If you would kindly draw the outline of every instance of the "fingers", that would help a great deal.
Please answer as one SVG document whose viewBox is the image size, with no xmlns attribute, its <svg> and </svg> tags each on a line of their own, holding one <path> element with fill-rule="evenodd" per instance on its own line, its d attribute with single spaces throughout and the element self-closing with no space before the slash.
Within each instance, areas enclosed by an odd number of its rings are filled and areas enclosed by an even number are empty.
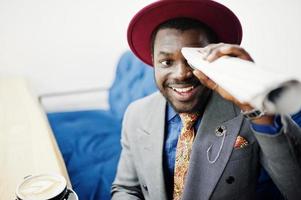
<svg viewBox="0 0 301 200">
<path fill-rule="evenodd" d="M 201 83 L 210 89 L 215 90 L 218 88 L 218 85 L 204 74 L 204 73 L 198 70 L 193 70 L 193 74 L 199 79 Z"/>
<path fill-rule="evenodd" d="M 222 43 L 219 43 L 217 44 L 210 44 L 203 48 L 202 48 L 199 50 L 202 55 L 203 55 L 203 59 L 206 59 L 207 61 L 207 57 L 212 54 L 214 50 L 226 44 Z"/>
<path fill-rule="evenodd" d="M 208 45 L 204 48 L 199 51 L 203 54 L 203 59 L 208 60 L 206 61 L 212 62 L 217 59 L 223 56 L 228 56 L 237 57 L 245 60 L 252 61 L 254 61 L 253 60 L 247 51 L 246 51 L 241 47 L 239 45 L 227 44 L 221 43 L 217 43 L 219 44 L 212 44 Z"/>
<path fill-rule="evenodd" d="M 224 99 L 235 102 L 235 98 L 217 84 L 209 78 L 202 72 L 198 70 L 194 70 L 193 73 L 200 81 L 203 85 L 212 90 L 216 92 L 221 95 Z"/>
<path fill-rule="evenodd" d="M 254 61 L 251 57 L 248 53 L 248 52 L 238 45 L 219 43 L 217 44 L 212 44 L 208 45 L 204 48 L 202 48 L 198 50 L 203 58 L 204 59 L 210 62 L 211 62 L 223 56 L 227 56 L 236 57 L 246 60 L 250 61 Z M 240 102 L 233 96 L 227 91 L 221 87 L 213 81 L 202 72 L 196 69 L 194 71 L 193 69 L 193 74 L 199 79 L 202 84 L 212 90 L 213 90 L 225 99 L 230 101 L 241 107 L 249 106 L 248 104 L 244 102 Z"/>
<path fill-rule="evenodd" d="M 230 94 L 213 81 L 209 78 L 202 72 L 198 70 L 193 70 L 193 74 L 198 78 L 203 85 L 212 90 L 216 92 L 225 99 L 233 102 L 238 103 L 238 101 Z"/>
</svg>

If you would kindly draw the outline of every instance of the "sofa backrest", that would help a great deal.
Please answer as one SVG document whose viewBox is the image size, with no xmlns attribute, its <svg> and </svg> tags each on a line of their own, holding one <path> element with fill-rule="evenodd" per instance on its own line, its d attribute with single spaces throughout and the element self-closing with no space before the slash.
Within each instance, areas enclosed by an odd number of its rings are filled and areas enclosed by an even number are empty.
<svg viewBox="0 0 301 200">
<path fill-rule="evenodd" d="M 141 61 L 131 52 L 127 50 L 121 57 L 118 63 L 116 71 L 115 79 L 110 89 L 109 94 L 109 100 L 110 110 L 114 115 L 120 119 L 122 119 L 124 113 L 128 105 L 135 100 L 146 96 L 156 91 L 157 90 L 156 85 L 154 79 L 154 73 L 153 68 L 145 64 Z"/>
</svg>

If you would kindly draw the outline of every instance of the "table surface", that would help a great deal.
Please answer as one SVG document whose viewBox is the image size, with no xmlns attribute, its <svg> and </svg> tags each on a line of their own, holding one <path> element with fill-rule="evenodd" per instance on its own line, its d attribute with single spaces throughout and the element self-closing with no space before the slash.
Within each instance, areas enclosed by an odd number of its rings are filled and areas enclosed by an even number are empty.
<svg viewBox="0 0 301 200">
<path fill-rule="evenodd" d="M 65 177 L 68 183 L 69 187 L 71 186 L 65 165 L 61 154 L 58 148 L 56 141 L 49 125 L 45 114 L 39 103 L 37 98 L 31 91 L 27 81 L 21 78 L 0 78 L 0 198 L 4 200 L 11 200 L 15 198 L 15 191 L 17 186 L 26 176 L 47 173 L 61 174 Z"/>
</svg>

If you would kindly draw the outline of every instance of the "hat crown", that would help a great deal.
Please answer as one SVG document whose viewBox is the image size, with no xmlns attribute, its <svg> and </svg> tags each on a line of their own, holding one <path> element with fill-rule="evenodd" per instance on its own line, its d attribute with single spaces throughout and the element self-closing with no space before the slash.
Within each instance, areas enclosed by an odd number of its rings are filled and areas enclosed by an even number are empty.
<svg viewBox="0 0 301 200">
<path fill-rule="evenodd" d="M 159 0 L 141 9 L 132 19 L 129 25 L 127 35 L 129 45 L 134 54 L 144 62 L 152 67 L 152 59 L 151 44 L 152 34 L 157 27 L 162 23 L 168 20 L 182 17 L 195 19 L 207 25 L 217 36 L 219 42 L 235 44 L 240 44 L 242 37 L 242 28 L 239 20 L 233 12 L 228 8 L 221 4 L 211 0 Z"/>
</svg>

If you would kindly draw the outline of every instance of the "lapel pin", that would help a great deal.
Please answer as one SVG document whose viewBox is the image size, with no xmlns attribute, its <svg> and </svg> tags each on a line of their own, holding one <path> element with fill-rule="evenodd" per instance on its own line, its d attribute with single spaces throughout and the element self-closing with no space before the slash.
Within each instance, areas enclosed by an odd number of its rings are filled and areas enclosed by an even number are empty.
<svg viewBox="0 0 301 200">
<path fill-rule="evenodd" d="M 220 137 L 226 134 L 227 130 L 225 126 L 221 125 L 223 126 L 219 126 L 215 129 L 215 133 L 217 137 Z"/>
<path fill-rule="evenodd" d="M 210 158 L 211 150 L 213 146 L 213 144 L 210 145 L 207 150 L 207 159 L 210 164 L 213 164 L 217 161 L 220 156 L 221 151 L 222 151 L 226 135 L 226 126 L 225 126 L 221 125 L 223 126 L 219 126 L 215 129 L 215 133 L 217 137 L 222 137 L 222 140 L 218 150 L 217 154 L 213 160 Z"/>
</svg>

